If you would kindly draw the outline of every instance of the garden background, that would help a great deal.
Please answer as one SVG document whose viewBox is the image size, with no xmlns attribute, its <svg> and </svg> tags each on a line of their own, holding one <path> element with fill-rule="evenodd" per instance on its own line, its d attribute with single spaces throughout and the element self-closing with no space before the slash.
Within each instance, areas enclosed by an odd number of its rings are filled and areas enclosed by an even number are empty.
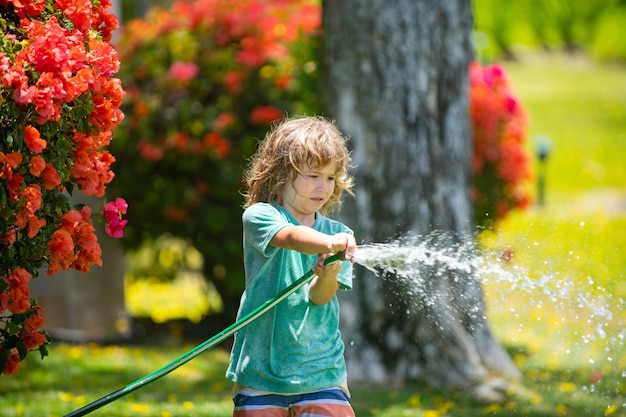
<svg viewBox="0 0 626 417">
<path fill-rule="evenodd" d="M 353 387 L 358 416 L 551 415 L 624 415 L 626 399 L 623 298 L 626 294 L 624 271 L 626 188 L 624 133 L 626 122 L 626 74 L 621 36 L 626 14 L 622 3 L 613 1 L 592 22 L 573 19 L 573 45 L 564 42 L 554 19 L 547 19 L 545 46 L 538 40 L 523 2 L 511 2 L 506 7 L 496 2 L 476 1 L 478 55 L 483 62 L 503 61 L 512 86 L 531 116 L 527 147 L 529 154 L 535 156 L 540 145 L 549 144 L 549 153 L 543 165 L 536 161 L 535 173 L 545 173 L 545 197 L 543 206 L 511 214 L 494 231 L 481 234 L 480 239 L 494 254 L 510 259 L 493 277 L 484 277 L 491 324 L 512 353 L 525 378 L 508 392 L 505 403 L 483 404 L 466 395 L 445 393 L 420 385 L 384 390 L 363 386 Z M 62 415 L 150 372 L 192 347 L 176 336 L 181 320 L 167 325 L 157 343 L 139 346 L 128 344 L 98 345 L 53 343 L 50 358 L 28 357 L 19 375 L 3 379 L 0 404 L 9 415 Z M 223 377 L 228 352 L 216 349 L 158 382 L 99 411 L 94 415 L 230 415 L 229 386 Z M 200 294 L 196 286 L 205 282 L 191 279 L 199 273 L 201 258 L 185 241 L 163 239 L 162 267 L 173 266 L 182 252 L 187 262 L 186 278 L 167 282 L 127 278 L 127 303 L 130 314 L 150 317 L 162 323 L 174 318 L 196 319 L 211 308 L 219 308 L 219 301 L 211 291 L 205 300 L 177 302 L 191 293 Z M 142 261 L 155 256 L 153 247 L 128 254 L 129 271 L 141 271 Z M 166 293 L 167 297 L 158 299 L 159 310 L 132 296 L 147 291 Z M 504 38 L 503 46 L 494 40 Z M 508 281 L 501 278 L 506 270 Z"/>
</svg>

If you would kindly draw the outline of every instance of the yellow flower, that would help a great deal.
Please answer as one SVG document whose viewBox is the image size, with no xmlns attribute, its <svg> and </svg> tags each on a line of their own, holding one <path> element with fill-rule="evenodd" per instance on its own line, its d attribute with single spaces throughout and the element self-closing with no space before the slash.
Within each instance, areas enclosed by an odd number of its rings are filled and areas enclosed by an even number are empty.
<svg viewBox="0 0 626 417">
<path fill-rule="evenodd" d="M 147 414 L 150 410 L 149 406 L 145 404 L 135 403 L 134 403 L 130 405 L 131 412 L 132 411 L 138 413 L 140 413 Z"/>
<path fill-rule="evenodd" d="M 422 405 L 420 396 L 417 394 L 415 394 L 411 396 L 408 401 L 409 406 L 413 408 L 420 408 Z"/>
<path fill-rule="evenodd" d="M 559 391 L 567 393 L 571 393 L 571 392 L 575 391 L 576 387 L 577 386 L 573 383 L 569 382 L 562 382 L 558 384 L 558 387 Z"/>
</svg>

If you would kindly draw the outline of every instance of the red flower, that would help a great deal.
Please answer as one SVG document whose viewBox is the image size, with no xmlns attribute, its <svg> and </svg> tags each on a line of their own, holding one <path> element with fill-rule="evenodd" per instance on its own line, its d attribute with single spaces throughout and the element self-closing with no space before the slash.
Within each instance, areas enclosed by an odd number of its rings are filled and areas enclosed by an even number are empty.
<svg viewBox="0 0 626 417">
<path fill-rule="evenodd" d="M 18 14 L 22 18 L 29 16 L 30 17 L 35 17 L 40 15 L 46 5 L 46 1 L 42 0 L 10 0 L 13 4 L 14 9 Z M 6 7 L 8 4 L 8 0 L 3 0 L 2 4 Z"/>
<path fill-rule="evenodd" d="M 149 161 L 154 161 L 154 162 L 158 161 L 162 159 L 164 155 L 164 150 L 160 147 L 153 144 L 147 140 L 140 140 L 137 144 L 137 148 L 141 156 L 145 159 Z"/>
<path fill-rule="evenodd" d="M 216 153 L 219 158 L 225 158 L 229 154 L 230 150 L 230 142 L 219 134 L 218 132 L 210 132 L 203 138 L 203 144 L 205 149 L 213 149 Z"/>
<path fill-rule="evenodd" d="M 273 122 L 281 119 L 284 117 L 284 113 L 279 109 L 273 106 L 259 106 L 254 108 L 250 116 L 251 122 L 255 124 L 269 124 Z"/>
<path fill-rule="evenodd" d="M 242 84 L 245 74 L 241 72 L 236 72 L 232 71 L 225 74 L 223 82 L 228 91 L 232 93 L 239 93 L 242 88 Z"/>
</svg>

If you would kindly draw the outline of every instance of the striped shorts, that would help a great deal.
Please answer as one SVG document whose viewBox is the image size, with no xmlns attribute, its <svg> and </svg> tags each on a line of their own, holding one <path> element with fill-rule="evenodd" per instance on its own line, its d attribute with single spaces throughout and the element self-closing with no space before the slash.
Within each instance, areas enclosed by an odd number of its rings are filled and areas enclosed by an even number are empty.
<svg viewBox="0 0 626 417">
<path fill-rule="evenodd" d="M 240 391 L 233 396 L 234 408 L 233 417 L 356 417 L 350 403 L 350 399 L 344 391 L 338 388 L 333 388 L 309 393 L 292 395 L 266 394 L 258 394 L 249 392 L 245 390 Z"/>
</svg>

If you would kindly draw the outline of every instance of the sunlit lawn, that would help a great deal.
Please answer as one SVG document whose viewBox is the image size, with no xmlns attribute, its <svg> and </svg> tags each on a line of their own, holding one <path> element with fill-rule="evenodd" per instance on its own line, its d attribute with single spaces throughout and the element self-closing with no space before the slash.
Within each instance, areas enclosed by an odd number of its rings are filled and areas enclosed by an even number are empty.
<svg viewBox="0 0 626 417">
<path fill-rule="evenodd" d="M 626 69 L 618 67 L 596 67 L 585 61 L 560 58 L 532 57 L 531 65 L 507 64 L 514 88 L 531 114 L 531 138 L 541 134 L 549 136 L 553 146 L 548 162 L 546 206 L 510 216 L 494 234 L 484 234 L 483 245 L 496 254 L 505 249 L 513 252 L 512 263 L 490 260 L 484 283 L 490 322 L 498 338 L 507 346 L 525 377 L 507 388 L 504 403 L 483 404 L 462 393 L 441 392 L 418 384 L 399 388 L 352 385 L 354 405 L 359 417 L 529 416 L 533 417 L 626 415 L 626 315 L 626 206 Z M 31 354 L 17 377 L 0 377 L 0 416 L 61 416 L 147 375 L 193 347 L 72 345 L 53 343 L 49 357 L 42 360 Z M 230 386 L 223 376 L 229 355 L 223 349 L 214 349 L 165 377 L 90 414 L 96 416 L 231 416 Z"/>
<path fill-rule="evenodd" d="M 626 392 L 622 370 L 615 367 L 609 368 L 600 376 L 595 369 L 584 366 L 566 369 L 529 362 L 524 352 L 518 352 L 516 356 L 525 376 L 523 381 L 510 387 L 506 402 L 499 404 L 484 404 L 460 393 L 443 392 L 419 385 L 409 385 L 401 389 L 353 386 L 354 406 L 359 417 L 373 417 L 422 416 L 426 417 L 453 416 L 585 416 L 622 415 Z M 33 357 L 28 357 L 19 376 L 3 379 L 0 390 L 0 408 L 2 417 L 23 416 L 62 416 L 123 387 L 175 359 L 192 347 L 159 347 L 72 345 L 55 343 L 51 349 L 51 356 L 43 361 Z M 230 386 L 223 377 L 228 357 L 224 350 L 215 349 L 197 358 L 170 374 L 91 413 L 94 416 L 206 416 L 219 417 L 231 415 Z"/>
</svg>

